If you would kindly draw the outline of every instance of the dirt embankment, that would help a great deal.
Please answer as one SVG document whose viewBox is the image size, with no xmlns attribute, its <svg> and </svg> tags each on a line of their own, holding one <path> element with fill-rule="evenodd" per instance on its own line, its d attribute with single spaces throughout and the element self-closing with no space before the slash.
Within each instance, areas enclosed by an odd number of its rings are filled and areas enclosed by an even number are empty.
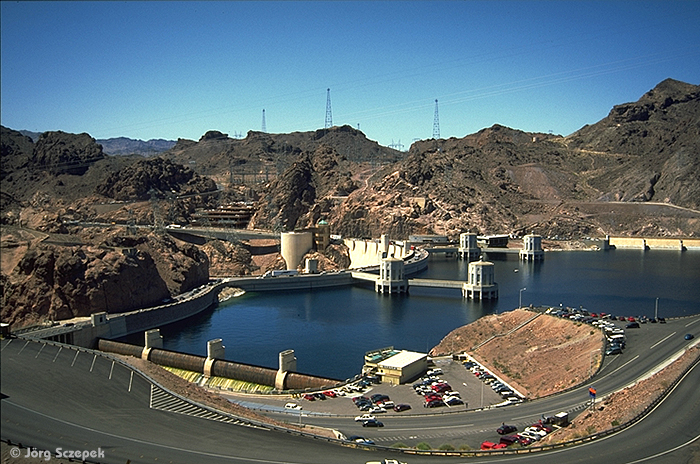
<svg viewBox="0 0 700 464">
<path fill-rule="evenodd" d="M 545 396 L 578 384 L 595 372 L 601 359 L 600 351 L 604 342 L 602 333 L 591 326 L 527 310 L 514 310 L 503 314 L 486 316 L 473 323 L 456 329 L 446 336 L 430 353 L 434 356 L 466 352 L 497 374 L 529 399 Z"/>
<path fill-rule="evenodd" d="M 650 404 L 689 366 L 700 356 L 700 348 L 696 346 L 689 350 L 679 359 L 651 377 L 641 381 L 634 385 L 611 395 L 598 404 L 595 409 L 584 412 L 577 417 L 569 427 L 559 430 L 543 439 L 539 444 L 549 444 L 565 442 L 607 430 L 627 422 L 643 411 Z M 700 447 L 696 447 L 696 458 L 700 458 Z"/>
</svg>

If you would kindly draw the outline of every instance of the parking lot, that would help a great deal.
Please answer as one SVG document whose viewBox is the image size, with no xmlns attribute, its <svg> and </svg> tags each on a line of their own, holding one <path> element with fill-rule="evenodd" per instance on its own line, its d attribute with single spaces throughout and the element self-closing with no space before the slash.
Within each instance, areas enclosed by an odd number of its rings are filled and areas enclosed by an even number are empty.
<svg viewBox="0 0 700 464">
<path fill-rule="evenodd" d="M 493 390 L 490 386 L 479 379 L 459 361 L 454 361 L 450 358 L 435 358 L 433 369 L 439 369 L 443 372 L 435 376 L 450 385 L 452 391 L 457 391 L 464 404 L 451 406 L 447 405 L 431 408 L 424 407 L 425 401 L 424 397 L 416 392 L 412 386 L 418 379 L 405 385 L 371 384 L 361 392 L 346 393 L 341 391 L 337 397 L 329 397 L 324 395 L 326 399 L 318 399 L 310 400 L 299 397 L 263 395 L 240 395 L 225 393 L 225 396 L 248 407 L 255 409 L 298 414 L 295 410 L 285 409 L 285 405 L 291 402 L 300 406 L 305 413 L 328 414 L 342 416 L 356 416 L 366 413 L 355 406 L 352 398 L 360 396 L 370 397 L 375 394 L 386 394 L 394 404 L 407 404 L 411 406 L 409 410 L 398 412 L 390 409 L 376 416 L 438 414 L 450 413 L 492 406 L 504 402 L 504 398 Z"/>
</svg>

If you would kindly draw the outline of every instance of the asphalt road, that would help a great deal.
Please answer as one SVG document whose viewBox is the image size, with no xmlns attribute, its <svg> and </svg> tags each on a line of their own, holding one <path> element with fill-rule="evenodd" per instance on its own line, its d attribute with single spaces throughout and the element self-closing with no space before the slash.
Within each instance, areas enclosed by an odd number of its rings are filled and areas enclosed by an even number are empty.
<svg viewBox="0 0 700 464">
<path fill-rule="evenodd" d="M 412 464 L 443 462 L 528 462 L 535 458 L 538 463 L 582 462 L 629 463 L 643 462 L 664 463 L 698 462 L 700 454 L 700 391 L 696 387 L 700 381 L 700 367 L 694 368 L 668 399 L 659 405 L 653 413 L 632 427 L 613 436 L 570 449 L 532 455 L 479 458 L 447 458 L 404 456 L 395 453 L 366 451 L 339 446 L 320 440 L 193 416 L 190 406 L 176 400 L 164 409 L 150 408 L 152 392 L 150 383 L 127 368 L 106 358 L 55 346 L 16 339 L 2 342 L 2 438 L 46 449 L 102 450 L 105 456 L 99 463 L 161 463 L 358 463 L 390 457 Z M 392 435 L 436 433 L 447 438 L 460 429 L 473 438 L 488 433 L 503 421 L 524 423 L 581 404 L 582 391 L 572 391 L 534 402 L 488 411 L 392 419 L 384 429 L 363 429 L 348 418 L 305 418 L 330 426 L 335 420 L 343 432 L 350 434 L 358 428 L 359 434 L 379 438 Z M 593 381 L 600 395 L 617 390 L 648 373 L 688 345 L 682 335 L 697 329 L 700 315 L 663 324 L 645 325 L 637 332 L 628 332 L 628 348 L 623 355 L 606 359 L 606 364 Z"/>
</svg>

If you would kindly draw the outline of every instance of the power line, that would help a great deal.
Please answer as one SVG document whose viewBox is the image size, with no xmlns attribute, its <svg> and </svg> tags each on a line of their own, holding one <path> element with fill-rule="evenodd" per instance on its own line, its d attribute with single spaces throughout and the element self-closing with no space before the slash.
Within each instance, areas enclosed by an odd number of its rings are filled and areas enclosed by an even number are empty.
<svg viewBox="0 0 700 464">
<path fill-rule="evenodd" d="M 327 91 L 327 100 L 326 109 L 325 124 L 325 128 L 327 129 L 333 126 L 332 121 L 331 103 L 330 92 L 330 88 L 328 88 Z"/>
<path fill-rule="evenodd" d="M 438 116 L 438 101 L 439 100 L 435 99 L 435 111 L 434 115 L 433 132 L 433 139 L 437 139 L 436 140 L 440 139 L 439 114 Z"/>
</svg>

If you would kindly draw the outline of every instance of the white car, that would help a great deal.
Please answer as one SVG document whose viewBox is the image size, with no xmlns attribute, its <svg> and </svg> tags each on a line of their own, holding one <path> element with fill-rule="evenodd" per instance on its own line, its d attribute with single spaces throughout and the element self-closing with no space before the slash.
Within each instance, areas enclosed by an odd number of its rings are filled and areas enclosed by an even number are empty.
<svg viewBox="0 0 700 464">
<path fill-rule="evenodd" d="M 390 459 L 385 459 L 382 461 L 369 461 L 365 463 L 368 464 L 405 464 L 407 463 L 396 461 L 398 460 Z"/>
<path fill-rule="evenodd" d="M 285 404 L 285 409 L 296 410 L 302 410 L 302 406 L 299 405 L 295 403 L 290 402 Z"/>
<path fill-rule="evenodd" d="M 533 433 L 543 437 L 547 435 L 547 432 L 541 429 L 534 427 L 528 427 L 524 429 L 524 432 Z"/>
<path fill-rule="evenodd" d="M 374 406 L 368 410 L 368 413 L 385 413 L 388 411 L 384 408 L 379 406 Z"/>
<path fill-rule="evenodd" d="M 362 422 L 370 420 L 376 420 L 376 417 L 370 414 L 362 414 L 364 415 L 357 416 L 355 417 L 355 421 L 360 422 Z"/>
</svg>

